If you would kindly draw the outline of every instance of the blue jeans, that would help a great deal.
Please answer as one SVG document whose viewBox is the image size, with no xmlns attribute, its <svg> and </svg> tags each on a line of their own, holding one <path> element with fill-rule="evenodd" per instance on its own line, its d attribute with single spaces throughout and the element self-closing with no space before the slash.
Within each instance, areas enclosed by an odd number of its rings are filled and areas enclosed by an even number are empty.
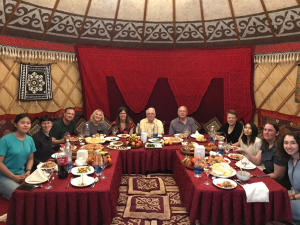
<svg viewBox="0 0 300 225">
<path fill-rule="evenodd" d="M 0 192 L 2 195 L 2 197 L 8 200 L 10 200 L 10 198 L 13 192 L 20 184 L 7 177 L 3 175 L 1 176 L 0 177 Z M 25 173 L 21 174 L 24 175 L 25 175 Z"/>
</svg>

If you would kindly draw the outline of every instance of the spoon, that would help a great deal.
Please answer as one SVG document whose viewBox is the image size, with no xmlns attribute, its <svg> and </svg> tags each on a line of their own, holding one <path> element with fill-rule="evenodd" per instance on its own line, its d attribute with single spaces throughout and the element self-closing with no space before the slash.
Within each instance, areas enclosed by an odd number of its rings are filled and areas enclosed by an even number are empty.
<svg viewBox="0 0 300 225">
<path fill-rule="evenodd" d="M 94 184 L 90 187 L 93 188 L 94 188 L 96 184 L 99 180 L 99 178 L 97 176 L 94 181 Z"/>
<path fill-rule="evenodd" d="M 268 175 L 250 175 L 250 177 L 271 177 Z"/>
<path fill-rule="evenodd" d="M 68 188 L 71 182 L 71 181 L 75 178 L 71 177 L 70 181 L 65 188 L 66 190 Z"/>
</svg>

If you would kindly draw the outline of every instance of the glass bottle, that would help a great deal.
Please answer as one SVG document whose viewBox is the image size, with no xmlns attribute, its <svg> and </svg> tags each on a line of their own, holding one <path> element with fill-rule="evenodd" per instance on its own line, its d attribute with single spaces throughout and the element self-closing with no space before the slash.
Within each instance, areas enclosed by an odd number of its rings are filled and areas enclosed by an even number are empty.
<svg viewBox="0 0 300 225">
<path fill-rule="evenodd" d="M 141 130 L 139 122 L 138 124 L 137 122 L 136 131 L 137 136 L 141 136 Z"/>
<path fill-rule="evenodd" d="M 154 123 L 153 134 L 153 138 L 158 138 L 158 127 L 156 123 Z"/>
<path fill-rule="evenodd" d="M 68 171 L 71 172 L 72 168 L 72 152 L 71 145 L 69 141 L 69 139 L 66 140 L 65 149 L 66 154 L 68 157 Z"/>
<path fill-rule="evenodd" d="M 210 131 L 210 142 L 212 143 L 216 142 L 215 141 L 216 132 L 214 126 L 211 126 Z"/>
<path fill-rule="evenodd" d="M 83 127 L 83 133 L 85 137 L 89 137 L 90 136 L 90 132 L 89 125 L 86 123 Z"/>
</svg>

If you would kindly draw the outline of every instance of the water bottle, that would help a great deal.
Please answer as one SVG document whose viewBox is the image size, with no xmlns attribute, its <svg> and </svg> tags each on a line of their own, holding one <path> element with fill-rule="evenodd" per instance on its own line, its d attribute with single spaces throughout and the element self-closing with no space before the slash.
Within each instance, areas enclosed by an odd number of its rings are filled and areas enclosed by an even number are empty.
<svg viewBox="0 0 300 225">
<path fill-rule="evenodd" d="M 224 148 L 222 143 L 219 143 L 218 148 L 218 152 L 223 158 L 224 154 Z"/>
<path fill-rule="evenodd" d="M 66 140 L 65 149 L 66 154 L 68 157 L 68 171 L 70 172 L 72 169 L 72 152 L 71 145 L 69 141 L 69 139 Z"/>
<path fill-rule="evenodd" d="M 194 177 L 198 178 L 201 177 L 202 169 L 202 162 L 201 151 L 199 147 L 198 149 L 196 149 L 194 170 Z"/>
<path fill-rule="evenodd" d="M 101 175 L 102 171 L 102 157 L 100 153 L 98 152 L 100 151 L 95 151 L 95 160 L 94 158 L 95 164 L 95 170 L 96 176 L 97 176 Z"/>
<path fill-rule="evenodd" d="M 153 134 L 153 138 L 158 138 L 158 127 L 156 123 L 154 123 Z"/>
<path fill-rule="evenodd" d="M 86 123 L 83 127 L 83 133 L 85 137 L 89 137 L 90 135 L 90 131 L 88 123 L 87 125 Z"/>
<path fill-rule="evenodd" d="M 137 122 L 136 131 L 137 136 L 141 136 L 141 130 L 139 122 L 138 124 Z"/>
<path fill-rule="evenodd" d="M 213 143 L 215 142 L 215 138 L 216 132 L 214 126 L 211 126 L 210 131 L 210 142 Z"/>
</svg>

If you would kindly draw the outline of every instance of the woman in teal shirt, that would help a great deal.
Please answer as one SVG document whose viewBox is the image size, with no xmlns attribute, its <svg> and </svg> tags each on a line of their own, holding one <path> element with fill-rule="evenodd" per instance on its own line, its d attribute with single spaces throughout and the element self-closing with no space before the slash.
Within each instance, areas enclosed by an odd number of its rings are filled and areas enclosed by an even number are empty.
<svg viewBox="0 0 300 225">
<path fill-rule="evenodd" d="M 34 142 L 32 138 L 25 134 L 31 129 L 31 121 L 28 115 L 24 114 L 19 114 L 15 119 L 14 123 L 15 129 L 12 133 L 6 135 L 0 139 L 0 192 L 3 198 L 9 200 L 14 190 L 23 182 L 25 178 L 29 175 L 33 165 L 33 154 L 36 150 Z"/>
</svg>

